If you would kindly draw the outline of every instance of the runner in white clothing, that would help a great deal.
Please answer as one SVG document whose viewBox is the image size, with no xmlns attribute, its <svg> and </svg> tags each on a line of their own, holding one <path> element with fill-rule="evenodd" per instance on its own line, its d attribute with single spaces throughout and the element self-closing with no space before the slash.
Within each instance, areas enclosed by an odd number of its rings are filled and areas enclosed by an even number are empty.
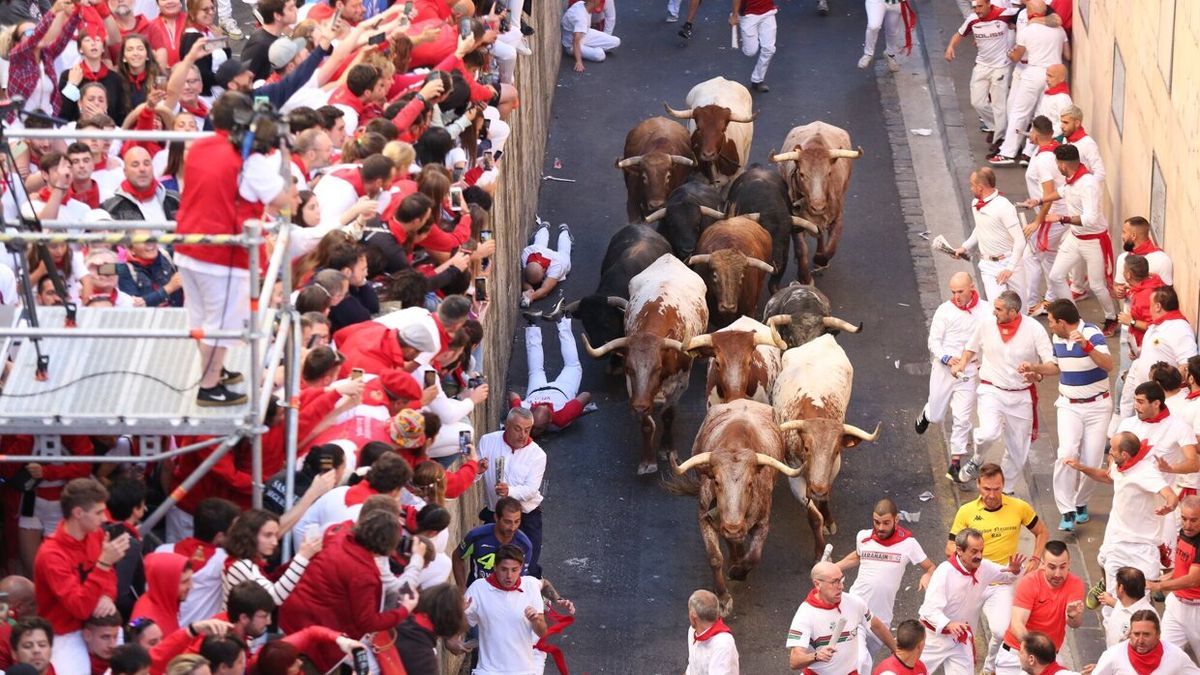
<svg viewBox="0 0 1200 675">
<path fill-rule="evenodd" d="M 1146 592 L 1146 581 L 1142 572 L 1134 567 L 1122 567 L 1117 570 L 1115 577 L 1115 594 L 1110 595 L 1107 591 L 1100 593 L 1097 599 L 1100 604 L 1110 609 L 1108 616 L 1102 618 L 1102 624 L 1105 630 L 1106 646 L 1110 647 L 1127 639 L 1132 615 L 1141 610 L 1150 610 L 1157 614 L 1150 596 Z"/>
<path fill-rule="evenodd" d="M 571 249 L 573 238 L 566 224 L 561 224 L 556 249 L 549 249 L 549 225 L 543 221 L 535 233 L 532 244 L 524 248 L 521 253 L 522 279 L 522 292 L 521 307 L 527 307 L 533 302 L 548 296 L 561 281 L 565 280 L 571 269 Z"/>
<path fill-rule="evenodd" d="M 580 73 L 585 71 L 583 60 L 598 62 L 604 61 L 608 52 L 619 47 L 621 43 L 619 37 L 591 28 L 591 17 L 598 12 L 600 0 L 585 0 L 571 5 L 565 11 L 561 22 L 562 30 L 562 42 L 565 52 L 574 57 L 574 71 Z"/>
<path fill-rule="evenodd" d="M 1073 105 L 1073 100 L 1070 92 L 1070 88 L 1066 81 L 1068 73 L 1066 66 L 1062 64 L 1056 64 L 1046 68 L 1046 88 L 1042 93 L 1033 117 L 1045 116 L 1052 122 L 1053 136 L 1061 135 L 1061 114 L 1067 108 Z M 1034 146 L 1031 138 L 1025 145 L 1024 154 L 1032 158 Z"/>
<path fill-rule="evenodd" d="M 1012 32 L 1011 25 L 1018 10 L 1004 8 L 993 4 L 988 0 L 971 0 L 973 15 L 969 15 L 950 41 L 944 55 L 946 61 L 952 61 L 956 55 L 956 47 L 969 32 L 973 36 L 977 49 L 977 53 L 970 84 L 971 102 L 981 122 L 981 132 L 992 134 L 992 141 L 998 141 L 1004 137 L 1007 120 L 1006 105 L 1010 85 L 1011 65 L 1007 57 Z"/>
<path fill-rule="evenodd" d="M 865 7 L 867 14 L 867 25 L 864 43 L 863 55 L 858 62 L 858 68 L 867 68 L 874 59 L 875 49 L 881 27 L 886 30 L 886 45 L 885 58 L 890 72 L 898 72 L 899 64 L 896 57 L 901 50 L 911 53 L 912 40 L 911 35 L 912 28 L 915 24 L 915 16 L 907 0 L 865 0 Z M 904 41 L 900 41 L 903 33 Z"/>
<path fill-rule="evenodd" d="M 996 189 L 996 177 L 993 170 L 984 166 L 970 175 L 970 186 L 973 197 L 972 212 L 974 219 L 974 227 L 970 236 L 954 253 L 961 258 L 966 258 L 969 249 L 978 249 L 980 257 L 979 266 L 986 301 L 994 301 L 1006 289 L 1014 291 L 1018 294 L 1025 291 L 1022 258 L 1025 252 L 1025 236 L 1015 208 L 1012 203 Z"/>
<path fill-rule="evenodd" d="M 1165 286 L 1154 290 L 1150 305 L 1150 322 L 1143 337 L 1141 351 L 1137 359 L 1133 361 L 1126 375 L 1122 389 L 1119 413 L 1120 418 L 1127 418 L 1133 415 L 1134 390 L 1148 380 L 1151 366 L 1159 361 L 1173 364 L 1182 371 L 1191 357 L 1197 354 L 1196 336 L 1189 321 L 1179 310 L 1179 299 L 1173 287 Z"/>
<path fill-rule="evenodd" d="M 1047 67 L 1061 63 L 1070 56 L 1069 40 L 1061 27 L 1053 27 L 1031 19 L 1046 17 L 1047 3 L 1043 0 L 1028 0 L 1022 13 L 1027 14 L 1029 20 L 1024 22 L 1018 20 L 1016 44 L 1007 56 L 1015 63 L 1014 81 L 1008 96 L 1006 133 L 998 153 L 988 160 L 994 166 L 1012 166 L 1016 161 L 1016 156 L 1023 144 L 1020 132 L 1025 131 L 1032 117 L 1045 86 Z"/>
<path fill-rule="evenodd" d="M 701 589 L 694 592 L 688 600 L 688 618 L 690 626 L 687 633 L 688 663 L 685 675 L 733 675 L 739 673 L 739 656 L 733 634 L 720 616 L 719 601 L 716 595 L 710 591 Z"/>
<path fill-rule="evenodd" d="M 859 632 L 868 628 L 893 652 L 897 646 L 888 626 L 869 610 L 865 601 L 854 595 L 843 593 L 844 577 L 838 566 L 830 562 L 818 562 L 811 571 L 813 588 L 797 610 L 789 629 L 786 644 L 789 651 L 789 667 L 794 670 L 804 669 L 817 675 L 842 675 L 853 672 L 860 667 Z"/>
<path fill-rule="evenodd" d="M 479 666 L 473 671 L 475 675 L 502 675 L 516 673 L 533 673 L 535 668 L 533 651 L 530 647 L 530 630 L 540 637 L 546 634 L 547 627 L 539 584 L 531 577 L 522 577 L 521 572 L 524 565 L 524 553 L 519 547 L 510 544 L 501 546 L 497 553 L 494 569 L 490 576 L 474 581 L 466 592 L 466 616 L 469 626 L 479 626 Z"/>
<path fill-rule="evenodd" d="M 1054 140 L 1050 117 L 1038 116 L 1032 121 L 1029 138 L 1033 146 L 1025 176 L 1029 199 L 1018 206 L 1028 209 L 1037 209 L 1037 217 L 1025 227 L 1028 247 L 1024 265 L 1026 286 L 1024 297 L 1030 316 L 1044 315 L 1046 304 L 1057 298 L 1049 279 L 1058 250 L 1067 228 L 1063 223 L 1055 221 L 1067 214 L 1066 205 L 1060 200 L 1046 201 L 1065 185 L 1065 178 L 1059 170 L 1053 150 L 1059 145 Z M 1043 282 L 1045 286 L 1044 294 L 1038 293 Z M 1048 214 L 1054 217 L 1047 220 Z"/>
<path fill-rule="evenodd" d="M 1132 614 L 1128 639 L 1110 647 L 1104 652 L 1091 671 L 1091 675 L 1189 675 L 1200 673 L 1200 669 L 1182 649 L 1161 639 L 1161 628 L 1158 616 L 1151 610 L 1142 610 Z"/>
</svg>

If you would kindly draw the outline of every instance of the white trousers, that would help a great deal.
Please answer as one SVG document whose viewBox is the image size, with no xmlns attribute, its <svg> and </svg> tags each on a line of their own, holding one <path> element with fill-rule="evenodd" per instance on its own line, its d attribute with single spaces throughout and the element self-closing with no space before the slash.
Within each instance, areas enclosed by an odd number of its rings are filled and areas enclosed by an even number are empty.
<svg viewBox="0 0 1200 675">
<path fill-rule="evenodd" d="M 57 673 L 83 673 L 90 672 L 90 659 L 87 647 L 82 637 L 82 631 L 78 630 L 73 632 L 54 636 L 51 654 L 51 663 Z"/>
<path fill-rule="evenodd" d="M 1064 514 L 1075 511 L 1077 506 L 1086 506 L 1096 486 L 1096 482 L 1079 472 L 1065 465 L 1066 460 L 1075 459 L 1085 466 L 1100 468 L 1103 459 L 1109 421 L 1112 413 L 1111 400 L 1107 397 L 1086 403 L 1071 403 L 1061 395 L 1056 403 L 1058 443 L 1057 456 L 1053 472 L 1053 493 L 1059 512 Z"/>
<path fill-rule="evenodd" d="M 747 56 L 753 56 L 757 53 L 758 57 L 754 68 L 751 74 L 751 83 L 763 82 L 772 58 L 776 51 L 776 37 L 777 27 L 775 15 L 778 10 L 772 10 L 762 14 L 739 16 L 739 28 L 742 52 Z"/>
<path fill-rule="evenodd" d="M 1125 542 L 1112 542 L 1103 544 L 1098 553 L 1097 559 L 1104 571 L 1106 592 L 1116 597 L 1116 573 L 1122 567 L 1132 567 L 1141 571 L 1147 581 L 1158 580 L 1161 576 L 1161 565 L 1157 547 L 1153 544 Z M 1106 606 L 1102 608 L 1102 616 L 1107 619 L 1111 613 L 1111 608 Z"/>
<path fill-rule="evenodd" d="M 1024 675 L 1024 671 L 1021 667 L 1019 653 L 1002 647 L 996 655 L 994 666 L 994 675 Z"/>
<path fill-rule="evenodd" d="M 1023 297 L 1027 290 L 1026 288 L 1023 264 L 1018 262 L 1013 273 L 1006 282 L 1002 284 L 998 282 L 997 275 L 1008 269 L 1009 259 L 999 261 L 980 259 L 978 264 L 984 288 L 985 299 L 993 303 L 1004 290 L 1011 290 Z"/>
<path fill-rule="evenodd" d="M 1067 284 L 1067 276 L 1078 263 L 1085 265 L 1088 285 L 1103 309 L 1105 319 L 1116 318 L 1115 304 L 1106 284 L 1105 264 L 1104 257 L 1099 240 L 1081 240 L 1072 233 L 1067 233 L 1063 238 L 1048 281 L 1052 286 L 1052 291 L 1058 298 L 1070 298 L 1070 290 Z"/>
<path fill-rule="evenodd" d="M 460 431 L 471 431 L 474 438 L 474 426 L 467 420 L 443 424 L 426 453 L 429 458 L 435 459 L 450 456 L 460 452 L 458 439 Z"/>
<path fill-rule="evenodd" d="M 1018 132 L 1026 130 L 1030 123 L 1045 86 L 1045 67 L 1026 65 L 1022 66 L 1018 64 L 1015 69 L 1022 71 L 1019 78 L 1014 76 L 1013 88 L 1009 91 L 1007 110 L 1007 125 L 1003 142 L 999 154 L 1014 158 L 1024 143 L 1023 137 Z"/>
<path fill-rule="evenodd" d="M 557 323 L 557 327 L 560 346 L 564 364 L 558 376 L 552 381 L 548 381 L 544 364 L 544 354 L 541 329 L 536 326 L 526 327 L 525 338 L 529 373 L 526 391 L 527 395 L 537 389 L 549 386 L 560 390 L 569 400 L 577 396 L 582 378 L 582 369 L 570 320 L 565 318 Z"/>
<path fill-rule="evenodd" d="M 990 584 L 985 592 L 983 598 L 983 614 L 987 621 L 989 631 L 991 635 L 988 645 L 988 651 L 983 670 L 993 672 L 997 653 L 1003 641 L 1005 633 L 1009 627 L 1014 589 L 1012 584 Z"/>
<path fill-rule="evenodd" d="M 1058 298 L 1049 280 L 1050 275 L 1066 228 L 1061 224 L 1050 225 L 1047 251 L 1039 251 L 1036 231 L 1027 239 L 1025 252 L 1022 261 L 1026 289 L 1022 296 L 1025 300 L 1027 309 L 1033 307 L 1042 299 L 1048 302 Z M 1044 283 L 1045 293 L 1039 292 Z"/>
<path fill-rule="evenodd" d="M 1200 654 L 1200 601 L 1193 600 L 1183 601 L 1172 593 L 1167 595 L 1164 612 L 1161 623 L 1162 631 L 1162 639 L 1182 649 L 1186 649 L 1190 644 L 1193 654 Z"/>
<path fill-rule="evenodd" d="M 903 23 L 899 2 L 887 3 L 882 0 L 865 0 L 865 7 L 867 15 L 867 25 L 864 44 L 864 54 L 868 56 L 874 56 L 879 33 L 881 28 L 885 29 L 886 53 L 894 56 L 904 47 L 903 36 Z"/>
<path fill-rule="evenodd" d="M 874 658 L 873 654 L 882 647 L 882 643 L 868 627 L 862 627 L 859 632 L 859 657 L 860 657 L 858 670 L 859 674 L 872 673 L 874 669 Z"/>
<path fill-rule="evenodd" d="M 620 38 L 594 29 L 589 29 L 586 34 L 581 45 L 581 53 L 584 60 L 596 62 L 601 62 L 605 61 L 607 51 L 618 48 L 621 43 Z M 573 55 L 573 46 L 564 44 L 564 49 L 567 54 Z"/>
<path fill-rule="evenodd" d="M 1033 414 L 1030 394 L 1027 390 L 1005 391 L 991 385 L 981 384 L 978 390 L 978 408 L 979 426 L 973 431 L 977 457 L 984 457 L 995 442 L 1003 437 L 1005 450 L 1001 464 L 1007 489 L 1012 490 L 1020 478 L 1030 448 Z"/>
<path fill-rule="evenodd" d="M 978 377 L 974 376 L 967 379 L 961 379 L 951 375 L 949 367 L 935 361 L 932 365 L 929 383 L 929 397 L 923 412 L 929 423 L 941 424 L 949 410 L 951 420 L 950 443 L 950 459 L 967 453 L 971 445 L 972 418 L 976 408 Z"/>
<path fill-rule="evenodd" d="M 1007 125 L 1006 103 L 1009 92 L 1010 69 L 1006 67 L 993 67 L 976 63 L 973 68 L 970 84 L 971 103 L 977 114 L 994 133 L 993 139 L 1003 138 Z"/>
<path fill-rule="evenodd" d="M 925 646 L 920 659 L 929 672 L 936 672 L 939 666 L 944 668 L 944 675 L 974 675 L 976 671 L 974 665 L 974 639 L 969 639 L 965 642 L 959 642 L 951 636 L 933 632 L 926 628 Z"/>
</svg>

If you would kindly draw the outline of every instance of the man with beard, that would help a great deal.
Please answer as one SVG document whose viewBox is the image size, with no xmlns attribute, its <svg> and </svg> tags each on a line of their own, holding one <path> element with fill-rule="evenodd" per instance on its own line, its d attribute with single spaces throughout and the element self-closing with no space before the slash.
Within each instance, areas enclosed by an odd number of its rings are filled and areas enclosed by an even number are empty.
<svg viewBox="0 0 1200 675">
<path fill-rule="evenodd" d="M 866 601 L 856 596 L 843 593 L 844 577 L 840 568 L 834 563 L 822 561 L 817 563 L 811 571 L 812 589 L 794 615 L 787 636 L 786 645 L 789 651 L 789 665 L 791 669 L 821 675 L 851 673 L 862 663 L 860 632 L 867 628 L 893 653 L 897 648 L 896 642 L 888 626 L 867 607 Z"/>
<path fill-rule="evenodd" d="M 532 412 L 528 408 L 517 407 L 509 409 L 503 430 L 484 435 L 478 441 L 479 455 L 488 460 L 488 466 L 482 477 L 487 504 L 480 514 L 480 519 L 486 523 L 494 522 L 499 502 L 502 497 L 512 497 L 521 503 L 523 513 L 519 529 L 531 540 L 532 553 L 527 562 L 529 575 L 541 577 L 541 569 L 538 563 L 542 539 L 542 504 L 544 497 L 540 491 L 546 467 L 546 453 L 531 437 L 534 420 Z"/>
<path fill-rule="evenodd" d="M 497 501 L 494 523 L 486 523 L 474 528 L 467 533 L 456 549 L 452 561 L 455 583 L 460 589 L 468 588 L 475 580 L 486 577 L 494 568 L 499 549 L 507 545 L 515 545 L 525 553 L 527 561 L 532 552 L 532 545 L 528 537 L 519 529 L 522 521 L 522 510 L 520 502 L 510 497 L 504 497 Z"/>
<path fill-rule="evenodd" d="M 925 589 L 935 568 L 912 533 L 898 524 L 898 510 L 893 500 L 884 498 L 875 504 L 872 515 L 873 528 L 859 531 L 855 536 L 856 550 L 837 562 L 837 566 L 844 572 L 859 565 L 859 572 L 849 593 L 865 601 L 870 611 L 886 625 L 891 625 L 895 597 L 908 564 L 920 566 L 925 571 L 918 585 L 921 590 Z M 859 646 L 861 659 L 859 673 L 871 672 L 872 657 L 882 644 L 871 634 L 866 634 Z"/>
<path fill-rule="evenodd" d="M 1140 675 L 1180 675 L 1200 673 L 1200 671 L 1183 650 L 1169 643 L 1161 641 L 1161 630 L 1159 620 L 1152 610 L 1142 610 L 1134 614 L 1131 620 L 1129 639 L 1107 649 L 1091 671 L 1091 675 L 1120 675 L 1126 673 L 1136 673 Z"/>
<path fill-rule="evenodd" d="M 1082 580 L 1070 573 L 1070 555 L 1064 542 L 1056 540 L 1047 543 L 1040 569 L 1023 577 L 1016 585 L 1010 621 L 1001 650 L 996 657 L 996 675 L 1019 675 L 1023 670 L 1024 664 L 1020 654 L 1026 637 L 1035 633 L 1043 633 L 1050 639 L 1055 650 L 1061 650 L 1067 627 L 1079 628 L 1083 623 L 1085 586 Z"/>
</svg>

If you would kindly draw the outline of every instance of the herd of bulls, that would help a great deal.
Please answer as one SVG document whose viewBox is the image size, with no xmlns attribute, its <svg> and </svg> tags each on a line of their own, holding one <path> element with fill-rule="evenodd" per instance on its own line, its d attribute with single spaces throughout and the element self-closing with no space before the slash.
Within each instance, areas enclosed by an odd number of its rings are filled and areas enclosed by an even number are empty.
<svg viewBox="0 0 1200 675">
<path fill-rule="evenodd" d="M 791 129 L 781 151 L 769 158 L 778 168 L 748 165 L 754 118 L 750 93 L 741 84 L 718 77 L 693 87 L 684 110 L 666 109 L 673 117 L 688 120 L 688 127 L 662 116 L 641 121 L 626 137 L 624 157 L 615 164 L 624 174 L 630 223 L 611 237 L 596 291 L 566 308 L 583 323 L 585 348 L 593 358 L 609 357 L 613 371 L 623 370 L 632 409 L 642 428 L 643 446 L 638 474 L 656 474 L 660 447 L 677 475 L 667 486 L 679 492 L 698 493 L 700 528 L 724 615 L 733 608 L 725 577 L 724 542 L 730 556 L 729 578 L 742 579 L 759 562 L 769 526 L 772 492 L 779 473 L 785 475 L 796 498 L 805 506 L 814 535 L 814 552 L 819 554 L 836 525 L 828 507 L 832 483 L 841 468 L 841 450 L 879 437 L 844 422 L 852 390 L 853 367 L 833 335 L 861 329 L 831 315 L 829 300 L 811 284 L 807 235 L 816 237 L 815 268 L 826 267 L 836 251 L 842 227 L 842 212 L 853 163 L 863 152 L 851 148 L 848 132 L 820 121 Z M 688 386 L 691 366 L 696 358 L 708 358 L 707 413 L 694 441 L 691 458 L 678 465 L 671 432 L 676 406 Z M 799 282 L 779 288 L 793 248 Z M 770 293 L 761 322 L 754 319 L 765 280 Z"/>
</svg>

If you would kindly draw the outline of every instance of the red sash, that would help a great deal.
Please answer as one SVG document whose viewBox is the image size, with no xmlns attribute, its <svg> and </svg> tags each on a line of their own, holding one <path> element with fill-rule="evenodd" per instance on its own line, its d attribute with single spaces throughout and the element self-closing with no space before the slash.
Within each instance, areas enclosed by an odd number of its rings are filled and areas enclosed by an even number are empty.
<svg viewBox="0 0 1200 675">
<path fill-rule="evenodd" d="M 546 632 L 533 647 L 547 654 L 553 659 L 557 668 L 561 675 L 568 675 L 569 671 L 561 648 L 549 643 L 549 638 L 562 632 L 574 623 L 575 617 L 561 614 L 551 609 L 544 612 L 549 625 Z M 714 627 L 718 624 L 725 625 L 719 618 Z M 724 632 L 729 632 L 727 628 Z"/>
</svg>

